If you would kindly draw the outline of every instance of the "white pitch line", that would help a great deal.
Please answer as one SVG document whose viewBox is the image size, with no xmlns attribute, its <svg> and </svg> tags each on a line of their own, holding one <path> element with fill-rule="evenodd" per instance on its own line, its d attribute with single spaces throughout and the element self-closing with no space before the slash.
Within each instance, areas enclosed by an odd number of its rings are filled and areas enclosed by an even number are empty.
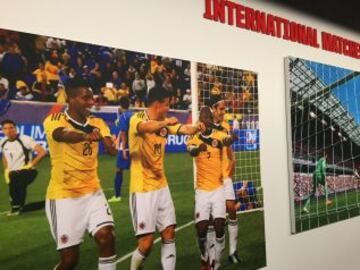
<svg viewBox="0 0 360 270">
<path fill-rule="evenodd" d="M 126 260 L 132 256 L 133 252 L 133 251 L 123 256 L 116 261 L 116 264 L 120 263 Z M 191 221 L 181 226 L 176 228 L 175 231 L 176 232 L 177 232 L 188 227 L 193 224 L 194 224 L 194 221 Z M 258 211 L 263 211 L 263 208 L 256 208 L 258 209 L 253 209 L 243 212 L 239 212 L 236 214 L 244 214 L 253 212 Z M 159 237 L 155 239 L 154 244 L 160 242 L 161 238 L 162 237 Z"/>
</svg>

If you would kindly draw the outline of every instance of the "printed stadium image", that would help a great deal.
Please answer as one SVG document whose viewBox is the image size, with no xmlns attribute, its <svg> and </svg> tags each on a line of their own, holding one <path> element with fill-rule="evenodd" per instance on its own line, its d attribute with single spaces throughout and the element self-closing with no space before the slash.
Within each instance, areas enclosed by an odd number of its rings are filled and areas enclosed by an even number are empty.
<svg viewBox="0 0 360 270">
<path fill-rule="evenodd" d="M 260 158 L 258 96 L 258 74 L 250 71 L 192 62 L 185 60 L 32 34 L 0 29 L 0 151 L 2 156 L 0 190 L 0 268 L 8 270 L 23 269 L 150 269 L 259 269 L 266 265 L 263 200 L 260 170 Z"/>
<path fill-rule="evenodd" d="M 290 178 L 292 211 L 292 233 L 298 233 L 360 215 L 359 203 L 360 137 L 360 73 L 355 71 L 319 63 L 298 58 L 288 57 L 285 64 L 287 79 L 287 84 L 289 123 L 288 127 L 291 174 Z"/>
</svg>

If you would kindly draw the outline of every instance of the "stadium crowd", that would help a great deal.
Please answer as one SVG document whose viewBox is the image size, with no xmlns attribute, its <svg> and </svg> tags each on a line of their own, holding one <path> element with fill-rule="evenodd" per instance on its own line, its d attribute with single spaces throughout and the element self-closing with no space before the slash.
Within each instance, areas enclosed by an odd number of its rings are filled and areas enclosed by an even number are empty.
<svg viewBox="0 0 360 270">
<path fill-rule="evenodd" d="M 352 190 L 360 188 L 360 183 L 358 178 L 354 175 L 333 175 L 328 177 L 327 175 L 326 180 L 329 187 L 329 194 L 336 192 L 336 193 L 341 192 Z M 312 189 L 312 174 L 302 173 L 294 173 L 294 195 L 295 201 L 300 201 L 306 198 L 309 194 Z M 324 195 L 324 190 L 322 186 L 318 191 L 317 195 L 320 196 Z"/>
<path fill-rule="evenodd" d="M 100 46 L 48 37 L 4 30 L 0 30 L 0 99 L 8 99 L 65 103 L 66 97 L 64 86 L 69 79 L 79 75 L 89 82 L 96 97 L 97 105 L 118 105 L 121 97 L 126 95 L 130 98 L 132 106 L 143 108 L 148 90 L 156 85 L 161 86 L 171 93 L 171 108 L 176 109 L 187 110 L 191 108 L 190 71 L 190 63 L 186 61 Z"/>
<path fill-rule="evenodd" d="M 226 100 L 227 104 L 226 104 L 229 109 L 229 113 L 253 115 L 258 115 L 258 99 L 257 76 L 255 73 L 236 69 L 218 66 L 199 63 L 198 66 L 198 89 L 200 89 L 200 104 L 202 105 L 213 96 L 221 96 Z"/>
</svg>

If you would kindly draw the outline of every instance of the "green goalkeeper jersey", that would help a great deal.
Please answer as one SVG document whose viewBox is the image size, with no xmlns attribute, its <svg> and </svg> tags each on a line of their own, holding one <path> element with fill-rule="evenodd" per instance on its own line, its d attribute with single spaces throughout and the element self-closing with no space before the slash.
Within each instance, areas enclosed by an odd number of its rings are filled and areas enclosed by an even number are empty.
<svg viewBox="0 0 360 270">
<path fill-rule="evenodd" d="M 315 173 L 318 176 L 324 176 L 326 171 L 326 160 L 323 156 L 322 158 L 320 158 L 316 164 Z"/>
<path fill-rule="evenodd" d="M 316 184 L 314 185 L 320 184 L 324 185 L 325 184 L 326 168 L 326 159 L 323 157 L 317 161 L 315 170 L 313 174 L 313 182 Z"/>
</svg>

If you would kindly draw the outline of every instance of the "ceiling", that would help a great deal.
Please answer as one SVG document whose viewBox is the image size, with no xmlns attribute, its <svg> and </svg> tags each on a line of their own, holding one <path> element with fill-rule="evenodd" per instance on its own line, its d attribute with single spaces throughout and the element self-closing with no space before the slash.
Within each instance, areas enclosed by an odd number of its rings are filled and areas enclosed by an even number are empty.
<svg viewBox="0 0 360 270">
<path fill-rule="evenodd" d="M 343 1 L 335 0 L 320 1 L 314 0 L 271 0 L 270 2 L 280 3 L 286 6 L 291 7 L 297 10 L 307 13 L 346 27 L 353 30 L 360 32 L 360 1 L 352 0 L 341 0 Z"/>
</svg>

